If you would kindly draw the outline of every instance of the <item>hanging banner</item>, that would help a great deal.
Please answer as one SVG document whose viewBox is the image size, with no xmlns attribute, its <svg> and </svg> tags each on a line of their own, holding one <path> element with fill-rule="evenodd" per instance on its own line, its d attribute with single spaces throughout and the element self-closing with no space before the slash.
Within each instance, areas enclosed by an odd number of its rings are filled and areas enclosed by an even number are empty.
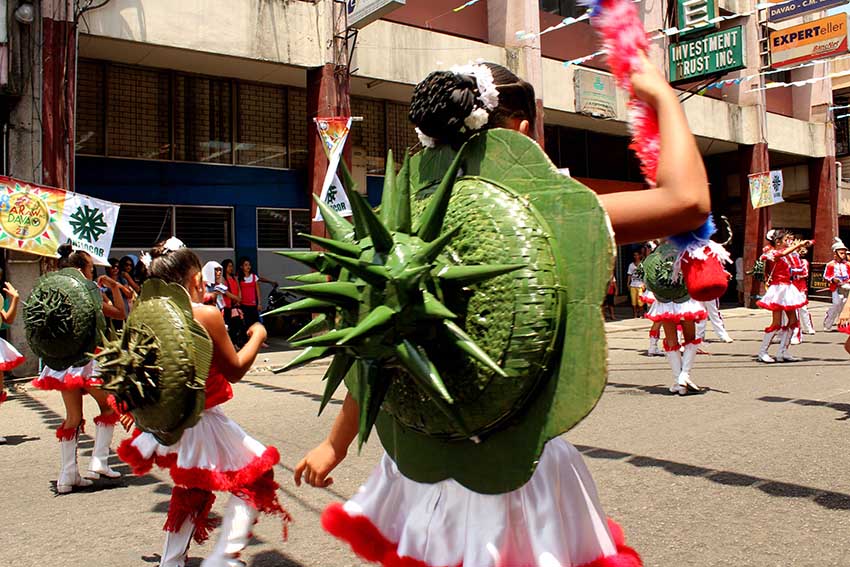
<svg viewBox="0 0 850 567">
<path fill-rule="evenodd" d="M 781 169 L 773 171 L 748 175 L 751 203 L 754 209 L 772 205 L 784 202 L 783 196 L 784 182 Z"/>
<path fill-rule="evenodd" d="M 848 51 L 847 22 L 847 13 L 842 13 L 803 24 L 774 31 L 770 34 L 770 55 L 772 68 L 777 68 L 813 59 L 819 59 Z"/>
<path fill-rule="evenodd" d="M 59 217 L 58 223 L 62 242 L 71 244 L 75 250 L 87 251 L 92 257 L 95 264 L 105 266 L 109 265 L 108 259 L 111 247 L 120 206 L 114 203 L 97 199 L 76 193 L 66 193 L 64 208 L 64 214 Z"/>
<path fill-rule="evenodd" d="M 616 84 L 612 75 L 603 74 L 589 69 L 576 69 L 574 76 L 576 112 L 600 118 L 606 118 L 611 119 L 616 118 L 618 105 Z"/>
<path fill-rule="evenodd" d="M 22 251 L 43 256 L 56 257 L 59 245 L 70 242 L 75 249 L 84 250 L 91 254 L 96 264 L 106 265 L 119 210 L 118 205 L 55 188 L 40 186 L 0 175 L 0 247 Z"/>
<path fill-rule="evenodd" d="M 849 0 L 794 0 L 786 1 L 772 0 L 779 5 L 768 8 L 768 21 L 773 22 L 780 21 L 801 16 L 805 14 L 825 10 L 829 8 L 846 4 Z"/>
<path fill-rule="evenodd" d="M 337 117 L 333 118 L 314 118 L 324 148 L 329 161 L 329 165 L 323 183 L 320 198 L 324 203 L 344 217 L 352 216 L 351 205 L 336 172 L 337 172 L 343 149 L 349 133 L 352 121 L 350 117 Z M 318 222 L 323 220 L 321 212 L 317 209 L 314 221 Z"/>
</svg>

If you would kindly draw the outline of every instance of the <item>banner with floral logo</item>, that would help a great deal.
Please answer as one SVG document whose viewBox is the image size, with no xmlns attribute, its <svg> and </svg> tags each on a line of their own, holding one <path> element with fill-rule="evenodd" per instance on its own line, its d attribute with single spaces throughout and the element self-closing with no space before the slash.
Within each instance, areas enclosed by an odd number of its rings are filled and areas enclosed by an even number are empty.
<svg viewBox="0 0 850 567">
<path fill-rule="evenodd" d="M 91 254 L 96 264 L 106 265 L 120 205 L 51 187 L 46 187 L 0 175 L 0 247 L 56 258 L 59 245 L 69 242 L 76 250 L 84 250 Z"/>
</svg>

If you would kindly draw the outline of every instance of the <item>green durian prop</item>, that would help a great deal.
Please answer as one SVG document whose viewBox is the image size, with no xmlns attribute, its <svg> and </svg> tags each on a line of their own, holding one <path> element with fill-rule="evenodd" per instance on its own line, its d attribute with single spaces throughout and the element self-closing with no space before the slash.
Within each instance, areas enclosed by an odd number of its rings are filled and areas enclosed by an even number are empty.
<svg viewBox="0 0 850 567">
<path fill-rule="evenodd" d="M 575 425 L 593 408 L 605 385 L 605 340 L 601 308 L 613 260 L 613 243 L 604 212 L 594 192 L 559 173 L 539 147 L 526 136 L 507 130 L 492 130 L 474 136 L 458 153 L 444 147 L 407 157 L 397 175 L 391 152 L 388 159 L 380 213 L 373 212 L 345 170 L 344 185 L 354 212 L 353 225 L 318 200 L 330 239 L 304 235 L 327 251 L 284 253 L 335 280 L 292 288 L 308 298 L 275 312 L 312 311 L 322 315 L 295 335 L 293 345 L 307 347 L 284 371 L 333 354 L 320 412 L 343 380 L 361 407 L 359 443 L 366 441 L 374 424 L 386 450 L 407 477 L 424 483 L 452 478 L 478 493 L 500 493 L 515 489 L 529 480 L 546 442 Z"/>
<path fill-rule="evenodd" d="M 107 325 L 102 310 L 103 300 L 98 287 L 75 268 L 66 268 L 55 272 L 50 272 L 40 277 L 24 304 L 23 313 L 27 342 L 34 353 L 42 359 L 47 366 L 56 370 L 63 370 L 72 366 L 81 366 L 87 363 L 97 346 Z"/>
<path fill-rule="evenodd" d="M 681 303 L 687 301 L 690 297 L 681 274 L 677 278 L 673 278 L 673 266 L 680 252 L 671 242 L 663 242 L 640 264 L 644 274 L 644 280 L 647 287 L 661 302 L 668 302 Z"/>
<path fill-rule="evenodd" d="M 161 444 L 170 445 L 178 441 L 185 430 L 198 422 L 205 403 L 205 385 L 212 359 L 212 342 L 204 328 L 194 320 L 190 298 L 183 286 L 152 278 L 144 283 L 140 295 L 116 340 L 105 342 L 103 349 L 95 358 L 104 382 L 102 389 L 112 392 L 119 406 L 133 415 L 137 427 L 154 435 Z"/>
</svg>

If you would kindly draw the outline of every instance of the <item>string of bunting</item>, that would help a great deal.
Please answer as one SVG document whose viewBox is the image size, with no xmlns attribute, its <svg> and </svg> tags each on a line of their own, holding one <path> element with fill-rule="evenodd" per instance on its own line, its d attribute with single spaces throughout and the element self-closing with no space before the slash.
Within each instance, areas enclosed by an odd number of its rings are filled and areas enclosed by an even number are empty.
<svg viewBox="0 0 850 567">
<path fill-rule="evenodd" d="M 817 83 L 824 80 L 843 77 L 850 76 L 850 70 L 846 71 L 836 72 L 821 76 L 799 81 L 785 82 L 774 82 L 768 83 L 763 86 L 750 89 L 746 92 L 756 92 L 764 90 L 769 90 L 777 88 L 800 87 Z"/>
<path fill-rule="evenodd" d="M 835 61 L 850 58 L 850 54 L 848 54 L 828 59 L 820 59 L 811 61 L 794 66 L 773 70 L 769 70 L 737 78 L 718 81 L 705 86 L 697 94 L 703 94 L 704 92 L 713 88 L 720 88 L 755 79 L 761 77 L 783 72 L 791 71 L 803 68 L 810 67 L 830 61 Z M 775 85 L 768 88 L 777 88 L 780 86 L 803 86 L 806 81 L 797 81 L 788 83 L 772 82 L 767 85 Z M 849 104 L 846 108 L 850 108 Z"/>
</svg>

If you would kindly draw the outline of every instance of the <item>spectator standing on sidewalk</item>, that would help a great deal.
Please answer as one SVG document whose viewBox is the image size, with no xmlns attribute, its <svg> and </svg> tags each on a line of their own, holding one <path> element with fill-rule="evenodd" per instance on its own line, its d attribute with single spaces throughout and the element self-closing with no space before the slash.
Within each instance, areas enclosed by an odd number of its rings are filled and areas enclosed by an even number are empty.
<svg viewBox="0 0 850 567">
<path fill-rule="evenodd" d="M 645 289 L 643 278 L 641 274 L 638 270 L 642 260 L 641 253 L 637 251 L 633 253 L 633 262 L 629 264 L 627 271 L 629 285 L 630 299 L 634 314 L 634 318 L 640 318 L 643 314 L 644 303 L 641 297 Z"/>
</svg>

